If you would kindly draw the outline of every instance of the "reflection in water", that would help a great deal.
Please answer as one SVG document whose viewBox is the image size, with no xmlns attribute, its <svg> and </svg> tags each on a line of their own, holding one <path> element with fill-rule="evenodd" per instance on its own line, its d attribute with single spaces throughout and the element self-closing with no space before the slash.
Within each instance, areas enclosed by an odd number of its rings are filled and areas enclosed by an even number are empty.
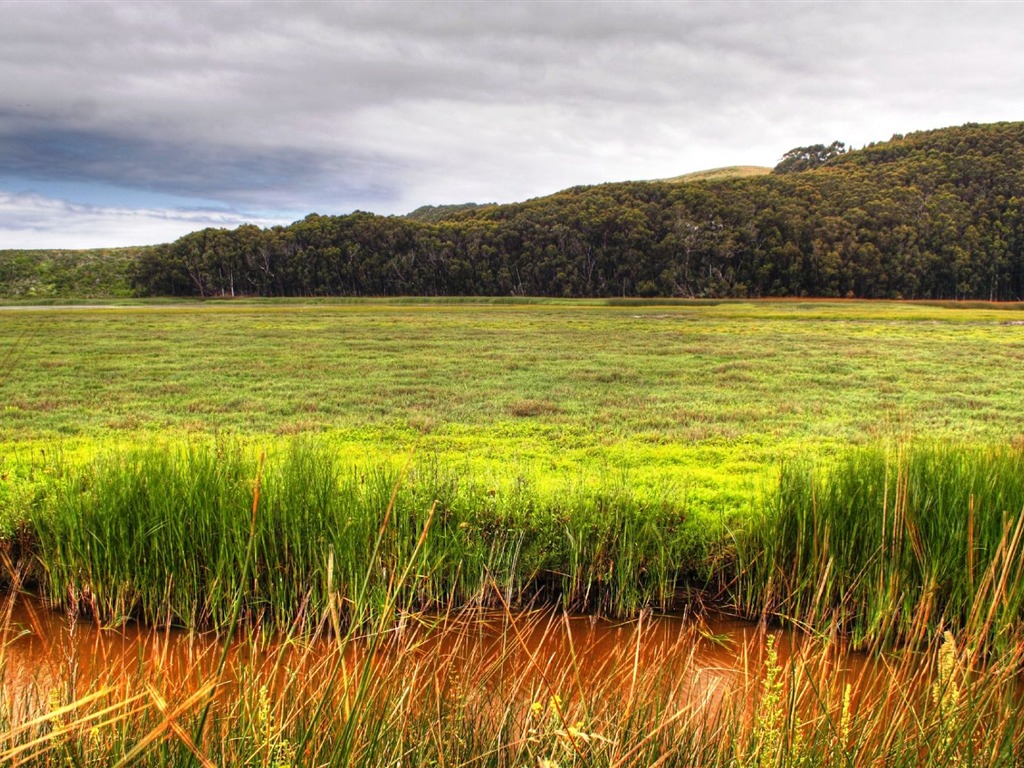
<svg viewBox="0 0 1024 768">
<path fill-rule="evenodd" d="M 803 646 L 811 642 L 797 634 L 724 617 L 645 616 L 631 623 L 546 612 L 512 614 L 475 611 L 448 616 L 406 616 L 382 635 L 362 635 L 342 641 L 326 632 L 291 638 L 257 629 L 239 633 L 229 647 L 219 695 L 224 698 L 238 683 L 266 685 L 270 690 L 308 685 L 312 691 L 326 679 L 352 679 L 369 664 L 376 678 L 407 674 L 438 690 L 457 691 L 471 686 L 503 699 L 513 696 L 542 701 L 555 692 L 618 691 L 624 698 L 657 689 L 669 692 L 679 706 L 696 710 L 719 707 L 724 698 L 753 700 L 754 689 L 763 681 L 765 647 L 773 636 L 781 667 L 792 670 L 795 662 L 804 674 L 839 692 L 850 682 L 858 698 L 869 694 L 885 676 L 885 667 L 832 645 L 805 653 Z M 196 690 L 215 676 L 224 641 L 214 635 L 127 625 L 110 629 L 71 619 L 30 597 L 16 599 L 3 631 L 2 684 L 9 710 L 17 720 L 52 705 L 55 696 L 66 702 L 102 687 L 129 693 L 150 681 L 171 692 Z"/>
</svg>

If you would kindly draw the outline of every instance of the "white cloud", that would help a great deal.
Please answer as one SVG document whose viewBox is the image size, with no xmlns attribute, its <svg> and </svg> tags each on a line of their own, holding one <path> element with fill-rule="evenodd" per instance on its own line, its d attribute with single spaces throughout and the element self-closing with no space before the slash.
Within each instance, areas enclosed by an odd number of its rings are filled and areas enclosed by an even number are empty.
<svg viewBox="0 0 1024 768">
<path fill-rule="evenodd" d="M 0 249 L 69 248 L 92 248 L 155 244 L 170 241 L 190 232 L 207 227 L 233 228 L 245 223 L 270 226 L 289 222 L 273 219 L 247 217 L 234 212 L 164 209 L 139 209 L 83 205 L 37 195 L 0 192 L 0 221 L 5 222 L 0 229 Z"/>
</svg>

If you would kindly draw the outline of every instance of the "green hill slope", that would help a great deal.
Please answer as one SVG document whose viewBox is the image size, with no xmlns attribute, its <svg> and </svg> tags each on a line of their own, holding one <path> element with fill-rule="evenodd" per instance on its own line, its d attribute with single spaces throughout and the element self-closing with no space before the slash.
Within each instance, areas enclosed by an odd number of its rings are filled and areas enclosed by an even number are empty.
<svg viewBox="0 0 1024 768">
<path fill-rule="evenodd" d="M 148 249 L 145 247 L 84 250 L 0 250 L 0 298 L 24 300 L 75 299 L 128 297 L 134 294 L 133 277 L 140 255 Z"/>
</svg>

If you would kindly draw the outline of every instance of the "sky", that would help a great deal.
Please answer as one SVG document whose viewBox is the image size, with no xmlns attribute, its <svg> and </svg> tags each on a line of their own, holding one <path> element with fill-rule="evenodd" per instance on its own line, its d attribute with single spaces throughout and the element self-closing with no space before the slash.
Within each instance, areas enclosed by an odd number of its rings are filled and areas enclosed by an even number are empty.
<svg viewBox="0 0 1024 768">
<path fill-rule="evenodd" d="M 686 2 L 72 2 L 0 2 L 0 248 L 104 248 L 167 242 L 202 227 L 284 224 L 313 212 L 334 215 L 359 210 L 401 215 L 425 204 L 520 201 L 581 184 L 660 178 L 729 165 L 773 165 L 792 147 L 840 140 L 855 148 L 900 133 L 977 122 L 1024 119 L 1024 3 Z"/>
</svg>

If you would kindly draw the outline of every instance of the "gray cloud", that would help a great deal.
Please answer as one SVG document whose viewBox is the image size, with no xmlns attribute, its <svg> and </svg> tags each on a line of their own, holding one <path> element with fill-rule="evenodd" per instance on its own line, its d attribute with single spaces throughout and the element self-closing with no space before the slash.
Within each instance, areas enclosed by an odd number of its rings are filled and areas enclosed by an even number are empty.
<svg viewBox="0 0 1024 768">
<path fill-rule="evenodd" d="M 187 197 L 290 209 L 304 208 L 326 198 L 343 205 L 352 201 L 374 202 L 390 200 L 396 192 L 396 168 L 385 158 L 317 152 L 293 146 L 245 147 L 107 132 L 103 129 L 69 129 L 53 121 L 7 119 L 0 113 L 0 156 L 5 157 L 4 174 L 46 181 L 90 181 Z"/>
<path fill-rule="evenodd" d="M 75 179 L 267 208 L 402 212 L 423 203 L 521 199 L 575 184 L 630 178 L 656 178 L 716 165 L 773 162 L 792 145 L 841 139 L 857 145 L 901 132 L 964 122 L 1019 118 L 1024 114 L 1024 60 L 1015 37 L 1024 23 L 1024 5 L 997 3 L 121 3 L 0 3 L 0 174 L 31 179 Z"/>
</svg>

